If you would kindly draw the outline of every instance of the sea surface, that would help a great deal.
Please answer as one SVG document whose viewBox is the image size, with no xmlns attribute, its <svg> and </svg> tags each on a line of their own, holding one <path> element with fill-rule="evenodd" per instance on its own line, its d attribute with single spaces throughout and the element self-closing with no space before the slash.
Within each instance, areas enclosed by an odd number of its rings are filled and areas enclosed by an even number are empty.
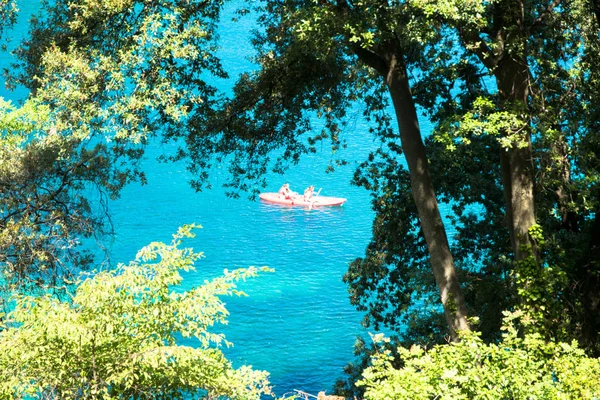
<svg viewBox="0 0 600 400">
<path fill-rule="evenodd" d="M 139 249 L 152 241 L 171 241 L 171 235 L 183 224 L 196 223 L 202 225 L 195 238 L 185 243 L 204 254 L 204 258 L 198 262 L 196 271 L 185 275 L 183 291 L 222 273 L 223 269 L 244 268 L 250 266 L 269 266 L 276 270 L 239 284 L 249 297 L 228 297 L 224 299 L 231 314 L 228 326 L 215 326 L 215 332 L 224 332 L 235 347 L 223 349 L 236 367 L 245 364 L 270 372 L 276 394 L 281 395 L 296 389 L 315 394 L 319 391 L 330 391 L 335 380 L 343 376 L 343 367 L 353 359 L 353 345 L 358 335 L 367 336 L 367 331 L 360 326 L 362 315 L 349 304 L 347 289 L 341 279 L 351 261 L 363 255 L 371 234 L 373 215 L 368 192 L 349 183 L 354 169 L 379 144 L 368 132 L 368 127 L 360 116 L 360 105 L 357 105 L 355 115 L 341 136 L 350 145 L 339 154 L 352 162 L 332 173 L 324 172 L 332 156 L 326 144 L 320 153 L 304 157 L 301 162 L 283 175 L 268 174 L 269 191 L 277 191 L 281 184 L 288 182 L 295 191 L 301 192 L 311 183 L 325 196 L 345 197 L 349 200 L 341 207 L 307 209 L 272 205 L 249 200 L 243 195 L 238 199 L 228 198 L 220 187 L 226 176 L 225 168 L 212 170 L 213 190 L 197 193 L 187 184 L 191 177 L 183 164 L 159 164 L 154 158 L 172 149 L 162 146 L 151 146 L 143 165 L 148 177 L 148 185 L 131 185 L 125 188 L 120 199 L 109 203 L 116 237 L 109 245 L 112 261 L 126 263 L 134 258 Z M 253 68 L 247 58 L 253 53 L 247 42 L 249 32 L 255 25 L 250 17 L 237 24 L 230 21 L 234 2 L 229 4 L 221 29 L 222 48 L 220 53 L 225 68 L 234 80 L 240 72 Z M 22 14 L 12 36 L 17 39 L 26 33 L 28 16 L 40 6 L 34 1 L 19 1 Z M 26 96 L 26 91 L 7 92 L 2 86 L 0 95 L 16 101 Z M 1 53 L 0 67 L 6 67 L 11 60 L 6 53 Z M 231 80 L 218 83 L 224 91 L 231 87 Z"/>
</svg>

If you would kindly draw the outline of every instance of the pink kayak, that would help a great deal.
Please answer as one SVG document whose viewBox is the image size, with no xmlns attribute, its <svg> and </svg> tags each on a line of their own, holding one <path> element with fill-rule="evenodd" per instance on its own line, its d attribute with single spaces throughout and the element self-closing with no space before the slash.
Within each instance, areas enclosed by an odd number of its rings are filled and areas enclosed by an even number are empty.
<svg viewBox="0 0 600 400">
<path fill-rule="evenodd" d="M 270 203 L 294 206 L 304 206 L 308 207 L 327 206 L 340 206 L 348 199 L 335 197 L 317 196 L 313 196 L 310 201 L 304 201 L 303 195 L 298 195 L 290 199 L 287 199 L 277 193 L 261 193 L 259 196 L 261 200 Z"/>
</svg>

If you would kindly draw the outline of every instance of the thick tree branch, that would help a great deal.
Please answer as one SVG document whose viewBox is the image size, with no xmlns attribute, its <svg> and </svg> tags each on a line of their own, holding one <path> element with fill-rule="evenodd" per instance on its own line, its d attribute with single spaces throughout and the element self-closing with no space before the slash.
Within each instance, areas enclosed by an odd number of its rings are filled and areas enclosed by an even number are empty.
<svg viewBox="0 0 600 400">
<path fill-rule="evenodd" d="M 352 50 L 358 57 L 361 61 L 370 67 L 374 69 L 383 76 L 387 75 L 389 68 L 387 63 L 382 57 L 377 54 L 358 45 L 353 45 Z"/>
<path fill-rule="evenodd" d="M 459 33 L 462 40 L 465 44 L 465 47 L 469 49 L 475 53 L 488 70 L 493 70 L 496 66 L 498 61 L 493 52 L 487 45 L 484 40 L 480 37 L 479 32 L 471 30 L 467 30 L 459 28 Z"/>
</svg>

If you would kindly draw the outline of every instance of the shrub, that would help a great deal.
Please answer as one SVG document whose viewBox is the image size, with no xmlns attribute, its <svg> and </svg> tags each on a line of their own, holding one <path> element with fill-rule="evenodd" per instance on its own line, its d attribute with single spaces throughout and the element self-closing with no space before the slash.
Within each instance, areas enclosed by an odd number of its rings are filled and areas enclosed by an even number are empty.
<svg viewBox="0 0 600 400">
<path fill-rule="evenodd" d="M 78 282 L 72 301 L 65 302 L 49 296 L 41 297 L 21 296 L 16 299 L 16 307 L 8 316 L 0 333 L 0 398 L 103 399 L 177 399 L 201 396 L 212 398 L 256 399 L 270 391 L 266 372 L 256 371 L 246 365 L 235 370 L 218 347 L 227 342 L 223 335 L 210 332 L 209 328 L 218 322 L 225 323 L 228 313 L 219 295 L 244 294 L 236 290 L 235 281 L 256 275 L 257 268 L 235 270 L 187 291 L 174 291 L 182 281 L 180 270 L 189 271 L 200 255 L 189 249 L 179 249 L 181 238 L 191 235 L 191 226 L 185 226 L 175 235 L 172 244 L 153 243 L 141 250 L 133 262 Z M 176 338 L 189 338 L 195 342 L 194 347 L 178 344 Z"/>
<path fill-rule="evenodd" d="M 460 342 L 438 345 L 428 350 L 415 346 L 409 349 L 399 347 L 398 352 L 403 361 L 403 368 L 392 368 L 392 356 L 390 350 L 384 350 L 372 357 L 372 365 L 364 371 L 362 379 L 357 384 L 365 388 L 365 399 L 437 399 L 589 399 L 600 398 L 600 360 L 586 356 L 576 343 L 557 343 L 544 341 L 539 334 L 531 333 L 520 336 L 517 322 L 522 316 L 521 312 L 511 313 L 505 312 L 502 341 L 494 344 L 485 344 L 476 332 L 465 333 Z M 388 340 L 380 335 L 374 337 L 376 342 Z"/>
</svg>

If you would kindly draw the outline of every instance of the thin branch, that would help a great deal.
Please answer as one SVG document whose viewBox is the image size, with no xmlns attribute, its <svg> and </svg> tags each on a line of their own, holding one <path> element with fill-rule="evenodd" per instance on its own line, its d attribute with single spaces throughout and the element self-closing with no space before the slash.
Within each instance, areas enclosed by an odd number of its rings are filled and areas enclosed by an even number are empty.
<svg viewBox="0 0 600 400">
<path fill-rule="evenodd" d="M 561 0 L 554 0 L 539 16 L 534 22 L 533 25 L 537 25 L 541 24 L 543 19 L 550 13 L 554 10 L 554 8 L 561 4 Z M 597 2 L 599 0 L 592 0 L 593 2 Z"/>
</svg>

